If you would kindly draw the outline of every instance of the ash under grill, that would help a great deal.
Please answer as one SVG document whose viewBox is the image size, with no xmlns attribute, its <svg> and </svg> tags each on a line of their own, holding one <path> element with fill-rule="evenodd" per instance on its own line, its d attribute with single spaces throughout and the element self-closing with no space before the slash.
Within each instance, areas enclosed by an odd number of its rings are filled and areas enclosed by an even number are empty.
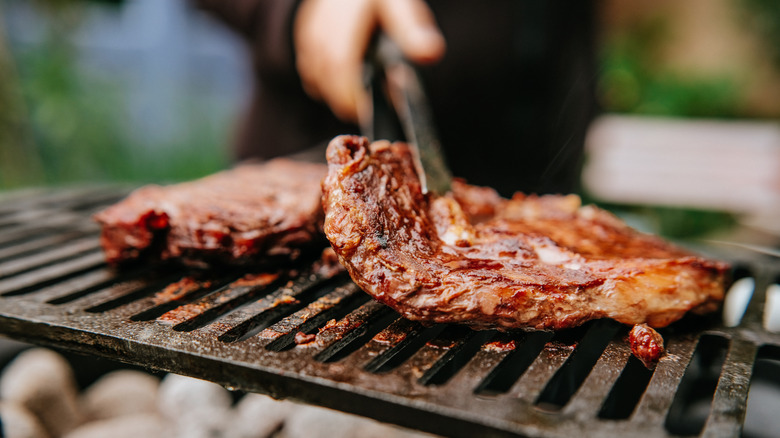
<svg viewBox="0 0 780 438">
<path fill-rule="evenodd" d="M 632 357 L 626 340 L 627 328 L 611 321 L 595 321 L 581 328 L 556 333 L 475 331 L 457 325 L 426 326 L 400 318 L 394 311 L 370 299 L 344 275 L 321 274 L 305 263 L 291 271 L 239 272 L 198 273 L 171 266 L 113 271 L 106 266 L 98 244 L 98 230 L 89 215 L 126 194 L 121 190 L 102 188 L 20 194 L 0 202 L 0 332 L 20 340 L 63 348 L 217 382 L 227 387 L 297 399 L 434 433 L 455 436 L 627 436 L 660 437 L 686 435 L 735 436 L 742 432 L 751 380 L 767 380 L 780 360 L 780 336 L 763 329 L 763 309 L 767 287 L 780 281 L 780 268 L 769 259 L 751 258 L 736 261 L 734 276 L 754 278 L 753 296 L 738 326 L 723 327 L 718 315 L 707 318 L 690 317 L 662 331 L 669 352 L 652 372 Z"/>
</svg>

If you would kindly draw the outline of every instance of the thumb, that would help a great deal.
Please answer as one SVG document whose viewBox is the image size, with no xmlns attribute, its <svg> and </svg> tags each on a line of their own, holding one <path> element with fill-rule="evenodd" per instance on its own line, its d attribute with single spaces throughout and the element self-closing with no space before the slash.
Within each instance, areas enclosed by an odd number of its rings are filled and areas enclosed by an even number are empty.
<svg viewBox="0 0 780 438">
<path fill-rule="evenodd" d="M 428 6 L 421 0 L 378 0 L 377 11 L 379 23 L 392 40 L 396 42 L 406 57 L 414 62 L 423 64 L 437 62 L 444 54 L 446 45 L 443 37 Z"/>
</svg>

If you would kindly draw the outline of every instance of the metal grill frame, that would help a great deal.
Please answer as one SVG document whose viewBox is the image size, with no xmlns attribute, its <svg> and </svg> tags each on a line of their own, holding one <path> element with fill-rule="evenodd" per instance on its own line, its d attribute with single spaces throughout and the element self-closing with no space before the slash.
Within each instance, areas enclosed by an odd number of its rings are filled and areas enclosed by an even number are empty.
<svg viewBox="0 0 780 438">
<path fill-rule="evenodd" d="M 0 198 L 0 333 L 19 340 L 97 356 L 154 369 L 213 381 L 226 387 L 306 402 L 446 436 L 614 436 L 673 437 L 663 425 L 675 394 L 701 336 L 710 335 L 728 339 L 728 349 L 702 436 L 737 436 L 741 432 L 753 368 L 759 348 L 765 345 L 780 346 L 780 335 L 766 332 L 762 327 L 763 295 L 770 283 L 778 281 L 778 267 L 769 259 L 752 256 L 736 261 L 737 266 L 748 266 L 757 283 L 753 296 L 739 327 L 727 328 L 706 321 L 705 329 L 680 329 L 666 337 L 668 353 L 658 365 L 630 418 L 619 420 L 599 419 L 598 412 L 631 355 L 621 327 L 608 343 L 568 401 L 556 412 L 541 410 L 535 401 L 552 377 L 569 362 L 583 333 L 569 333 L 574 341 L 550 336 L 525 370 L 504 393 L 494 394 L 476 392 L 514 351 L 485 342 L 494 339 L 516 339 L 518 351 L 532 344 L 533 335 L 464 332 L 462 327 L 438 326 L 427 328 L 407 320 L 388 317 L 388 309 L 366 297 L 348 278 L 329 279 L 311 272 L 286 285 L 258 288 L 220 285 L 193 298 L 195 313 L 172 319 L 133 320 L 137 315 L 162 304 L 149 298 L 163 285 L 185 273 L 169 267 L 126 273 L 116 272 L 106 267 L 97 243 L 97 227 L 88 218 L 93 212 L 126 194 L 124 189 L 97 187 L 50 191 L 28 191 Z M 337 348 L 362 335 L 366 342 L 341 360 L 327 361 Z M 384 372 L 383 366 L 416 342 L 412 355 L 392 369 Z M 319 330 L 314 342 L 296 345 L 294 334 Z M 456 368 L 443 383 L 430 384 L 438 372 L 451 366 Z M 363 333 L 379 320 L 391 323 L 369 338 Z M 260 333 L 243 333 L 248 322 L 262 324 Z M 219 307 L 238 299 L 234 306 Z M 336 325 L 324 324 L 335 317 Z"/>
</svg>

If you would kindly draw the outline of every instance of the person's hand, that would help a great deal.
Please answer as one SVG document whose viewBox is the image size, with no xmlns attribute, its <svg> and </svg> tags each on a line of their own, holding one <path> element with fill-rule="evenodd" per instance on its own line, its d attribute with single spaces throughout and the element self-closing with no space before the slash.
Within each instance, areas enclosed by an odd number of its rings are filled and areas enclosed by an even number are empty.
<svg viewBox="0 0 780 438">
<path fill-rule="evenodd" d="M 399 46 L 406 57 L 413 62 L 424 64 L 438 61 L 444 55 L 445 43 L 431 12 L 423 0 L 303 0 L 295 18 L 293 36 L 296 55 L 296 65 L 305 90 L 313 98 L 324 101 L 341 120 L 356 122 L 359 114 L 365 114 L 368 102 L 362 81 L 362 71 L 364 58 L 375 29 L 379 27 Z"/>
</svg>

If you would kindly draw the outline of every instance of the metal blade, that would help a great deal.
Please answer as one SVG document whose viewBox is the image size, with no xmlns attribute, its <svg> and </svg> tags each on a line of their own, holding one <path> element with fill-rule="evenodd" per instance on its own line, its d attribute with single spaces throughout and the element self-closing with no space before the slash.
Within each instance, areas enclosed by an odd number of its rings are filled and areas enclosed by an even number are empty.
<svg viewBox="0 0 780 438">
<path fill-rule="evenodd" d="M 450 190 L 452 177 L 445 160 L 420 78 L 414 67 L 405 60 L 398 46 L 386 37 L 379 36 L 375 48 L 375 60 L 371 73 L 374 78 L 371 87 L 373 107 L 373 126 L 369 128 L 374 138 L 387 138 L 378 135 L 391 129 L 399 123 L 405 139 L 411 146 L 419 179 L 424 193 L 431 191 L 442 194 Z M 389 98 L 389 105 L 382 94 L 385 90 Z M 388 117 L 388 112 L 394 112 L 396 117 Z"/>
</svg>

